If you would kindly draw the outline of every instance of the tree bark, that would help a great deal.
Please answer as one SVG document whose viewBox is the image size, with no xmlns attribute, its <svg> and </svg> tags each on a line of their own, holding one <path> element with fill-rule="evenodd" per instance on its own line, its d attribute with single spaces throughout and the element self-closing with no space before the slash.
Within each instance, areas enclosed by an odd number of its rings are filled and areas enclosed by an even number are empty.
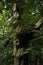
<svg viewBox="0 0 43 65">
<path fill-rule="evenodd" d="M 14 58 L 14 65 L 19 65 L 19 53 L 17 47 L 18 45 L 19 47 L 19 40 L 17 38 L 17 34 L 20 30 L 20 28 L 18 24 L 14 29 L 13 27 L 14 32 L 13 30 L 14 37 L 13 35 L 13 39 L 14 51 L 13 50 Z M 16 11 L 16 3 L 14 3 L 13 6 L 13 18 L 14 22 L 13 23 L 15 27 L 15 22 L 17 25 L 17 19 L 19 15 L 18 14 Z"/>
</svg>

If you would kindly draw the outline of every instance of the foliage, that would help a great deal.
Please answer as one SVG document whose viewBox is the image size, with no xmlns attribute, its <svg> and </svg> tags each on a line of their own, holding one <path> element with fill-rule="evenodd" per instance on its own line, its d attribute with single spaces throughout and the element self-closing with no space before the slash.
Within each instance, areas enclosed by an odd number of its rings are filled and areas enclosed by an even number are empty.
<svg viewBox="0 0 43 65">
<path fill-rule="evenodd" d="M 11 36 L 12 35 L 12 28 L 14 27 L 12 25 L 13 25 L 13 20 L 12 20 L 12 9 L 10 3 L 9 4 L 8 3 L 6 4 L 4 2 L 0 1 L 0 65 L 2 65 L 2 64 L 5 65 L 5 64 L 8 65 L 8 62 L 10 64 L 10 63 L 12 64 L 13 63 L 13 55 L 12 54 L 13 54 L 13 44 L 12 44 L 12 39 L 10 39 L 10 40 L 9 39 Z M 5 46 L 8 46 L 5 48 Z M 5 45 L 8 44 L 8 45 Z M 7 60 L 7 63 L 6 63 Z M 12 63 L 11 63 L 12 60 Z M 9 40 L 9 41 L 8 40 Z M 8 41 L 8 42 L 7 41 Z M 4 60 L 5 59 L 5 60 Z M 10 59 L 11 59 L 11 60 Z"/>
</svg>

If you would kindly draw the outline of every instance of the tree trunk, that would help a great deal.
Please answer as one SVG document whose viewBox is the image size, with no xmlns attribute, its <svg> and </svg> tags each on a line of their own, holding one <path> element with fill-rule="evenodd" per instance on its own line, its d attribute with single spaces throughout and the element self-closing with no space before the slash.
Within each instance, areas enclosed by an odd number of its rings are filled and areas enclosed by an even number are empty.
<svg viewBox="0 0 43 65">
<path fill-rule="evenodd" d="M 13 30 L 14 30 L 13 33 L 14 34 L 13 39 L 14 51 L 13 50 L 14 58 L 14 65 L 19 65 L 19 55 L 16 54 L 20 54 L 18 52 L 17 46 L 19 46 L 19 40 L 17 38 L 17 34 L 20 30 L 20 29 L 19 25 L 17 25 L 16 26 L 15 28 L 15 25 L 16 23 L 17 24 L 17 23 L 17 19 L 19 15 L 18 14 L 16 11 L 16 3 L 14 3 L 13 6 L 13 18 L 14 22 L 13 22 L 15 29 L 14 27 Z"/>
</svg>

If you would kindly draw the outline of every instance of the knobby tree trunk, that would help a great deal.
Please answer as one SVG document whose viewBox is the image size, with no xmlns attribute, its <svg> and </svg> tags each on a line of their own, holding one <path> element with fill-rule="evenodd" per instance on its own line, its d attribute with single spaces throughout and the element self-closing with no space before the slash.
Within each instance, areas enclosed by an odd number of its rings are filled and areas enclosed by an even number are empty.
<svg viewBox="0 0 43 65">
<path fill-rule="evenodd" d="M 14 3 L 13 6 L 13 22 L 14 20 L 13 25 L 14 23 L 13 34 L 14 34 L 13 39 L 14 51 L 13 50 L 14 58 L 14 65 L 19 65 L 19 53 L 17 47 L 18 45 L 19 47 L 19 40 L 17 38 L 17 33 L 20 32 L 21 27 L 20 29 L 19 25 L 17 25 L 17 19 L 19 15 L 16 10 L 16 3 Z"/>
</svg>

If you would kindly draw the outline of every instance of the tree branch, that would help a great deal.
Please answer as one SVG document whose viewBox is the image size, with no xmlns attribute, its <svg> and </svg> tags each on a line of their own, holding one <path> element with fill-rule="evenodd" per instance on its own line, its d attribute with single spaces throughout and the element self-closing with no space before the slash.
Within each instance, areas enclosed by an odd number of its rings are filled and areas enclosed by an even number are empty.
<svg viewBox="0 0 43 65">
<path fill-rule="evenodd" d="M 43 17 L 36 23 L 34 28 L 37 29 L 41 28 L 40 27 L 43 23 Z"/>
</svg>

